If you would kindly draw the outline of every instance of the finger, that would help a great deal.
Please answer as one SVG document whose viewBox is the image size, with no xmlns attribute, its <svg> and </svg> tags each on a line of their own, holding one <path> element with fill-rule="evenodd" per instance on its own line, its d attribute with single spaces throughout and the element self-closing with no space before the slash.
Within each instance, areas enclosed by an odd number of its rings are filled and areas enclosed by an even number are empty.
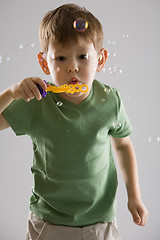
<svg viewBox="0 0 160 240">
<path fill-rule="evenodd" d="M 147 213 L 142 213 L 140 225 L 143 226 L 145 226 L 147 221 L 148 215 Z"/>
<path fill-rule="evenodd" d="M 34 97 L 34 94 L 30 88 L 29 88 L 27 84 L 24 84 L 24 91 L 27 96 L 31 99 L 35 98 Z"/>
<path fill-rule="evenodd" d="M 23 87 L 22 91 L 23 97 L 27 102 L 35 97 L 38 99 L 36 100 L 40 100 L 41 98 L 41 96 L 38 90 L 37 89 L 36 85 L 35 85 L 33 81 L 32 83 L 32 80 L 28 78 L 29 79 L 25 79 L 25 81 L 23 83 Z M 35 91 L 34 89 L 35 87 Z"/>
<path fill-rule="evenodd" d="M 32 81 L 28 81 L 27 85 L 29 89 L 32 93 L 34 97 L 36 97 L 37 100 L 41 100 L 41 98 L 42 98 L 39 90 L 35 83 L 35 82 Z"/>
<path fill-rule="evenodd" d="M 24 90 L 21 94 L 23 99 L 27 102 L 29 102 L 31 100 L 29 96 L 25 93 L 25 92 Z"/>
<path fill-rule="evenodd" d="M 40 78 L 34 77 L 31 78 L 34 83 L 38 84 L 45 90 L 47 87 L 46 83 Z"/>
<path fill-rule="evenodd" d="M 133 220 L 135 224 L 140 224 L 141 220 L 141 218 L 137 211 L 130 212 L 132 213 Z"/>
<path fill-rule="evenodd" d="M 135 223 L 135 224 L 139 225 L 141 222 L 141 218 L 139 217 L 134 217 L 134 219 L 133 219 Z"/>
</svg>

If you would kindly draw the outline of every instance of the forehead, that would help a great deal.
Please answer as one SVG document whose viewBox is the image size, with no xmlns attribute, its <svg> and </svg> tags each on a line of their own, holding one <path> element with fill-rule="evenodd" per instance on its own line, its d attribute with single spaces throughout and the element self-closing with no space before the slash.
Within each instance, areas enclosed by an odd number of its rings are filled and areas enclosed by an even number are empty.
<svg viewBox="0 0 160 240">
<path fill-rule="evenodd" d="M 77 41 L 71 41 L 67 44 L 66 45 L 58 44 L 49 44 L 49 51 L 56 52 L 67 52 L 65 51 L 69 52 L 73 50 L 82 51 L 91 51 L 95 50 L 96 51 L 92 42 L 92 41 L 87 40 L 81 37 L 80 39 L 79 37 Z"/>
</svg>

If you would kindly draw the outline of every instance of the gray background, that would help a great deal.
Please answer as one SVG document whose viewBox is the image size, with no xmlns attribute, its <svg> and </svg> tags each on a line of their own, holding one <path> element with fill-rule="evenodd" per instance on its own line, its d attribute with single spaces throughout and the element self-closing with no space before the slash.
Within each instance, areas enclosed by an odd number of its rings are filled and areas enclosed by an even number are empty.
<svg viewBox="0 0 160 240">
<path fill-rule="evenodd" d="M 131 215 L 127 209 L 127 199 L 126 192 L 122 177 L 118 169 L 119 181 L 119 186 L 117 194 L 118 205 L 117 216 L 119 229 L 123 240 L 156 240 L 160 239 L 159 217 L 159 201 L 160 197 L 159 176 L 160 162 L 159 164 L 160 148 L 160 136 L 159 91 L 159 65 L 160 35 L 159 31 L 160 15 L 160 2 L 157 0 L 141 0 L 137 1 L 121 0 L 100 0 L 96 1 L 90 0 L 84 1 L 80 0 L 73 3 L 84 6 L 99 18 L 103 26 L 104 32 L 104 47 L 108 49 L 110 55 L 105 67 L 105 72 L 97 73 L 97 79 L 111 86 L 119 89 L 128 115 L 134 127 L 134 131 L 131 137 L 135 147 L 138 163 L 142 198 L 148 209 L 149 213 L 149 219 L 146 227 L 138 227 L 132 221 Z M 39 67 L 37 60 L 37 52 L 40 50 L 38 36 L 38 29 L 40 21 L 46 12 L 64 3 L 68 3 L 71 1 L 52 0 L 38 1 L 40 0 L 28 1 L 18 1 L 0 0 L 0 91 L 12 84 L 31 76 L 38 76 L 44 79 L 50 80 L 50 76 L 46 78 Z M 30 168 L 32 164 L 32 149 L 31 140 L 27 137 L 16 137 L 10 128 L 0 132 L 0 223 L 0 240 L 19 240 L 24 239 L 28 214 L 29 210 L 28 204 L 32 186 L 32 176 L 30 172 Z M 116 67 L 115 72 L 111 73 L 110 69 Z"/>
</svg>

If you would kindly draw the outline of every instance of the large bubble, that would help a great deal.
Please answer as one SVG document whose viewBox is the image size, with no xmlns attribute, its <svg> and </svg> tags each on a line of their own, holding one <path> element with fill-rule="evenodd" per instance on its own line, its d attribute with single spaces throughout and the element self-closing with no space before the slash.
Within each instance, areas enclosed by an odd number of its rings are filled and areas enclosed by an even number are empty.
<svg viewBox="0 0 160 240">
<path fill-rule="evenodd" d="M 81 18 L 79 18 L 75 20 L 73 24 L 74 29 L 80 32 L 84 32 L 88 27 L 88 23 L 85 19 Z"/>
</svg>

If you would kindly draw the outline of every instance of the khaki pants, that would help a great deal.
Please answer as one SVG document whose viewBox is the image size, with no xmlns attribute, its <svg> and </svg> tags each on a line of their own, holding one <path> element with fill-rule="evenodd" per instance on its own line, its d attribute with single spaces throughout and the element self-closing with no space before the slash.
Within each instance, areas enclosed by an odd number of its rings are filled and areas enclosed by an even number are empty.
<svg viewBox="0 0 160 240">
<path fill-rule="evenodd" d="M 36 216 L 32 213 L 31 212 L 29 217 L 28 224 L 28 231 L 27 233 L 26 240 L 120 240 L 120 237 L 117 229 L 116 220 L 112 222 L 108 223 L 99 223 L 92 225 L 84 227 L 73 227 L 65 226 L 53 225 L 48 223 L 41 220 Z"/>
</svg>

